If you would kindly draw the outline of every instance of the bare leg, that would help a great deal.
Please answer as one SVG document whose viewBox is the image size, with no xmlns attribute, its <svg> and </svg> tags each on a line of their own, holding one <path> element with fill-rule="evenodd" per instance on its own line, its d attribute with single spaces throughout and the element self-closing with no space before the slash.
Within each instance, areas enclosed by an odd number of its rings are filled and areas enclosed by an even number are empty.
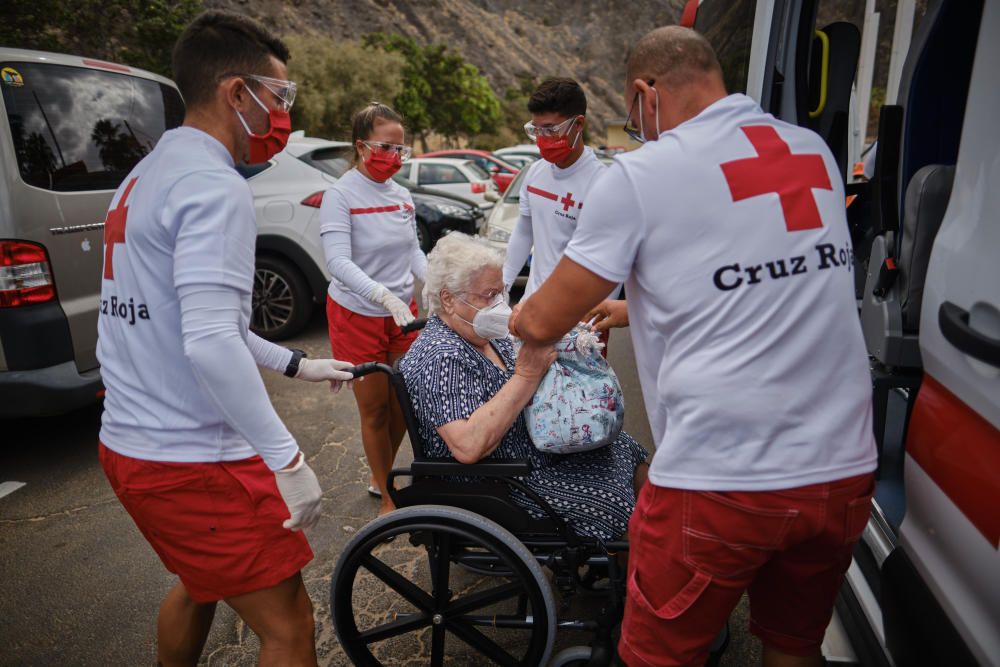
<svg viewBox="0 0 1000 667">
<path fill-rule="evenodd" d="M 286 667 L 317 667 L 315 645 L 313 608 L 299 572 L 275 586 L 225 600 L 260 638 L 261 646 L 258 662 L 259 667 L 281 666 Z"/>
<path fill-rule="evenodd" d="M 394 459 L 394 453 L 391 440 L 389 383 L 383 374 L 372 374 L 354 383 L 354 393 L 360 413 L 362 442 L 375 485 L 379 488 L 382 494 L 379 516 L 395 509 L 386 490 L 387 478 Z"/>
<path fill-rule="evenodd" d="M 762 663 L 763 667 L 823 667 L 826 663 L 820 652 L 810 657 L 794 656 L 784 653 L 773 647 L 766 644 L 763 647 L 763 654 Z"/>
<path fill-rule="evenodd" d="M 217 603 L 197 603 L 190 598 L 183 584 L 179 582 L 167 594 L 160 607 L 158 621 L 157 664 L 162 667 L 184 667 L 197 665 L 212 623 Z"/>
</svg>

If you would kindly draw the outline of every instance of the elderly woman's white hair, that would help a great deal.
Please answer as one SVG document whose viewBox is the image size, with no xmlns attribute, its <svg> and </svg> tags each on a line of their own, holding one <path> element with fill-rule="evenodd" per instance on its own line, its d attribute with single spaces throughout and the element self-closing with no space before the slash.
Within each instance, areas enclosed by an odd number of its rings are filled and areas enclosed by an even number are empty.
<svg viewBox="0 0 1000 667">
<path fill-rule="evenodd" d="M 427 257 L 427 265 L 423 295 L 430 315 L 441 311 L 441 292 L 446 289 L 454 294 L 468 289 L 477 273 L 488 267 L 502 268 L 504 263 L 504 255 L 492 247 L 485 239 L 460 233 L 451 233 L 440 239 Z"/>
</svg>

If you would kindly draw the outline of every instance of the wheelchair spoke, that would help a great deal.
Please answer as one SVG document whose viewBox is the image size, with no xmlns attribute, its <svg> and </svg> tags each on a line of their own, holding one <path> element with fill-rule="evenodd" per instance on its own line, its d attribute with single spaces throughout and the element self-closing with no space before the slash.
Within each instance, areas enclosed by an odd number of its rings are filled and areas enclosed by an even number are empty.
<svg viewBox="0 0 1000 667">
<path fill-rule="evenodd" d="M 427 593 L 392 569 L 380 560 L 369 553 L 361 559 L 361 564 L 377 577 L 411 603 L 424 612 L 430 612 L 434 607 L 434 601 Z"/>
<path fill-rule="evenodd" d="M 520 662 L 493 641 L 465 622 L 457 619 L 452 619 L 449 623 L 448 629 L 463 641 L 503 667 L 517 667 Z"/>
<path fill-rule="evenodd" d="M 444 663 L 445 651 L 445 626 L 442 624 L 433 625 L 432 632 L 431 657 L 431 667 L 442 667 Z"/>
<path fill-rule="evenodd" d="M 434 545 L 429 551 L 434 600 L 438 610 L 442 609 L 447 603 L 450 596 L 450 572 L 451 536 L 446 533 L 434 533 Z"/>
<path fill-rule="evenodd" d="M 358 638 L 366 644 L 377 642 L 425 627 L 431 623 L 430 619 L 427 614 L 407 614 L 400 617 L 389 623 L 384 624 L 363 632 L 359 633 Z"/>
<path fill-rule="evenodd" d="M 521 582 L 515 581 L 467 596 L 454 601 L 447 607 L 446 613 L 449 617 L 460 616 L 498 602 L 514 597 L 523 591 L 523 586 Z"/>
</svg>

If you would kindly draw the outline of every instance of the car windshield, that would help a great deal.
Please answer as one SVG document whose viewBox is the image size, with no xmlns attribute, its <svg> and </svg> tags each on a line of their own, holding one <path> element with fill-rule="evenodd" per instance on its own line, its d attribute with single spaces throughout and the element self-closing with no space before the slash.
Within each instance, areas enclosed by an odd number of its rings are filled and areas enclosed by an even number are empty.
<svg viewBox="0 0 1000 667">
<path fill-rule="evenodd" d="M 503 198 L 503 203 L 508 204 L 517 204 L 520 200 L 520 194 L 521 184 L 529 170 L 525 168 L 520 170 L 516 176 L 512 180 L 507 189 Z"/>
<path fill-rule="evenodd" d="M 472 173 L 477 180 L 485 180 L 490 178 L 490 174 L 480 166 L 470 160 L 463 163 L 463 166 L 467 171 Z"/>
<path fill-rule="evenodd" d="M 61 65 L 17 62 L 0 64 L 4 70 L 18 75 L 3 87 L 2 94 L 21 178 L 30 185 L 54 191 L 84 191 L 115 189 L 138 162 L 151 151 L 163 132 L 181 124 L 184 112 L 182 99 L 173 87 L 148 79 L 121 73 Z"/>
</svg>

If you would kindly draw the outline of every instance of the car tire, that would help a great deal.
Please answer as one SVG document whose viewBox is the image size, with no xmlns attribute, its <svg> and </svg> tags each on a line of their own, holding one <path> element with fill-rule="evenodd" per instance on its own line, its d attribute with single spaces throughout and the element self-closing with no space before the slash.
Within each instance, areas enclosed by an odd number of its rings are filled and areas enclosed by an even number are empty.
<svg viewBox="0 0 1000 667">
<path fill-rule="evenodd" d="M 421 249 L 425 254 L 430 252 L 434 245 L 434 240 L 427 225 L 423 221 L 417 220 L 416 223 L 416 231 L 419 245 Z"/>
<path fill-rule="evenodd" d="M 266 255 L 256 257 L 250 330 L 268 340 L 282 340 L 293 336 L 300 332 L 308 322 L 313 312 L 313 303 L 310 291 L 303 275 L 292 263 L 283 258 Z"/>
</svg>

